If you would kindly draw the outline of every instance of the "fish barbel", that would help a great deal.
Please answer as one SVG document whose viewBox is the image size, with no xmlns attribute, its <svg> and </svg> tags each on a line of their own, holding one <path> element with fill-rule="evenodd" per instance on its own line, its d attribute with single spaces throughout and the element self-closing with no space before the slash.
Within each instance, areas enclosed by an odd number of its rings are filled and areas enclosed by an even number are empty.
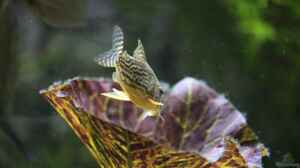
<svg viewBox="0 0 300 168">
<path fill-rule="evenodd" d="M 138 39 L 138 45 L 134 51 L 132 56 L 128 54 L 124 49 L 124 36 L 122 31 L 119 26 L 114 26 L 112 37 L 112 49 L 100 55 L 96 58 L 96 62 L 100 65 L 104 67 L 111 67 L 116 69 L 112 76 L 113 80 L 121 85 L 122 91 L 118 90 L 114 88 L 112 92 L 102 93 L 102 95 L 115 99 L 125 101 L 131 101 L 137 106 L 144 109 L 149 111 L 151 115 L 155 116 L 159 115 L 160 110 L 163 104 L 161 102 L 161 97 L 163 93 L 160 87 L 160 84 L 154 72 L 150 66 L 147 62 L 144 49 L 141 40 Z"/>
</svg>

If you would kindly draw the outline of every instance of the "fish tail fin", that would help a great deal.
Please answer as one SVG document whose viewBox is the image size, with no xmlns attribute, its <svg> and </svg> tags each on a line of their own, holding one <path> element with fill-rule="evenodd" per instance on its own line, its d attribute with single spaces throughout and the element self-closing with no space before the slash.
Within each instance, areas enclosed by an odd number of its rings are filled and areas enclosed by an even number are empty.
<svg viewBox="0 0 300 168">
<path fill-rule="evenodd" d="M 124 36 L 122 30 L 119 26 L 114 26 L 113 30 L 112 39 L 112 49 L 108 51 L 98 55 L 95 60 L 99 65 L 106 67 L 115 67 L 116 63 L 118 57 L 122 54 L 124 46 Z"/>
<path fill-rule="evenodd" d="M 98 55 L 95 59 L 96 62 L 100 65 L 104 67 L 115 67 L 115 60 L 116 54 L 113 53 L 112 50 L 110 50 L 108 51 Z"/>
</svg>

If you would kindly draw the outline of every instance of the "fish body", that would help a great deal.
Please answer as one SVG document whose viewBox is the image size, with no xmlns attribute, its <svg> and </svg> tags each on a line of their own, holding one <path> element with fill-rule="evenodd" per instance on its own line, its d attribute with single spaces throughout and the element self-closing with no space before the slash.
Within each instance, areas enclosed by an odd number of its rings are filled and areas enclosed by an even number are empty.
<svg viewBox="0 0 300 168">
<path fill-rule="evenodd" d="M 116 90 L 118 89 L 113 89 L 113 92 L 105 93 L 102 95 L 109 97 L 120 100 L 125 101 L 131 101 L 137 106 L 149 111 L 154 116 L 158 115 L 163 104 L 162 104 L 160 100 L 162 95 L 162 91 L 160 88 L 160 84 L 154 72 L 150 66 L 147 62 L 142 42 L 138 39 L 138 45 L 134 52 L 132 56 L 125 51 L 123 49 L 124 40 L 123 33 L 120 27 L 116 26 L 115 25 L 112 37 L 113 39 L 112 49 L 108 51 L 96 58 L 96 62 L 102 66 L 107 67 L 112 67 L 116 70 L 113 74 L 113 80 L 121 85 L 122 91 Z"/>
</svg>

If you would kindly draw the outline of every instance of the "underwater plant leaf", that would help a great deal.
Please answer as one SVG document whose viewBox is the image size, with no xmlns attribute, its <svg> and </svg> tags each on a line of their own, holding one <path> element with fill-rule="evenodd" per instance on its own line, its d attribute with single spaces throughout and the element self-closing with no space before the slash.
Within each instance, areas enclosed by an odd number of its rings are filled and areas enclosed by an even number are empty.
<svg viewBox="0 0 300 168">
<path fill-rule="evenodd" d="M 140 136 L 117 125 L 106 121 L 103 115 L 100 114 L 104 112 L 95 110 L 94 116 L 86 112 L 85 110 L 92 110 L 85 107 L 93 107 L 82 97 L 89 98 L 78 92 L 80 99 L 75 99 L 77 88 L 83 88 L 86 83 L 90 88 L 97 87 L 105 90 L 112 84 L 106 81 L 101 81 L 104 83 L 78 81 L 75 80 L 70 82 L 70 85 L 55 85 L 47 91 L 41 92 L 49 101 L 70 126 L 96 159 L 100 167 L 125 167 L 146 167 L 150 166 L 157 167 L 179 167 L 186 166 L 190 167 L 208 164 L 207 161 L 196 154 L 184 152 L 178 152 L 163 144 L 157 144 L 150 140 L 142 136 Z M 97 97 L 102 100 L 92 101 L 92 97 L 89 102 L 96 103 L 105 103 L 106 97 L 100 96 L 100 93 L 95 93 L 94 97 Z M 111 102 L 107 101 L 106 103 L 114 107 L 118 107 L 120 102 Z M 76 105 L 73 100 L 83 102 L 83 106 Z M 109 117 L 114 118 L 114 115 Z M 104 108 L 103 110 L 108 110 Z M 131 105 L 132 108 L 135 108 Z"/>
<path fill-rule="evenodd" d="M 246 167 L 250 165 L 261 167 L 261 159 L 264 146 L 256 141 L 256 136 L 246 124 L 245 118 L 222 96 L 219 95 L 202 82 L 191 78 L 187 78 L 175 85 L 165 99 L 165 105 L 161 113 L 163 119 L 152 117 L 143 118 L 145 111 L 134 106 L 131 102 L 119 101 L 110 99 L 101 95 L 101 93 L 110 91 L 114 88 L 120 89 L 118 85 L 109 80 L 103 79 L 80 79 L 76 78 L 63 83 L 57 83 L 51 86 L 46 90 L 40 92 L 52 105 L 71 127 L 86 146 L 97 161 L 100 167 L 200 167 Z"/>
<path fill-rule="evenodd" d="M 251 165 L 258 167 L 262 167 L 261 158 L 268 155 L 268 151 L 263 144 L 259 143 L 256 135 L 248 126 L 245 118 L 223 95 L 219 94 L 208 86 L 205 82 L 188 77 L 177 83 L 171 90 L 166 99 L 164 109 L 161 111 L 165 122 L 160 122 L 154 134 L 156 140 L 160 142 L 169 142 L 172 147 L 179 150 L 188 151 L 195 151 L 206 157 L 209 161 L 214 161 L 219 158 L 216 156 L 216 152 L 212 153 L 211 144 L 218 139 L 227 136 L 235 138 L 240 145 L 238 149 L 247 162 L 247 165 L 251 167 Z"/>
</svg>

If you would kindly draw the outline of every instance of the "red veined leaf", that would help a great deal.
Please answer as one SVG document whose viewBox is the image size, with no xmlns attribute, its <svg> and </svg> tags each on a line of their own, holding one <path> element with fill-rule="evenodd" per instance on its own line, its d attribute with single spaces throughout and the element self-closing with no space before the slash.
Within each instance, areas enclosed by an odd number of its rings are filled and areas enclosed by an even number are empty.
<svg viewBox="0 0 300 168">
<path fill-rule="evenodd" d="M 218 94 L 202 82 L 191 78 L 186 78 L 174 86 L 164 100 L 165 105 L 161 113 L 163 119 L 152 117 L 143 118 L 143 110 L 135 107 L 132 103 L 113 100 L 106 97 L 101 96 L 101 93 L 110 91 L 119 86 L 110 80 L 102 79 L 73 79 L 63 83 L 57 83 L 53 85 L 48 89 L 41 92 L 71 127 L 90 151 L 97 161 L 100 167 L 212 167 L 261 167 L 261 158 L 268 153 L 266 149 L 262 144 L 258 143 L 255 135 L 247 125 L 244 117 L 222 96 Z M 235 138 L 238 142 L 232 139 Z"/>
</svg>

